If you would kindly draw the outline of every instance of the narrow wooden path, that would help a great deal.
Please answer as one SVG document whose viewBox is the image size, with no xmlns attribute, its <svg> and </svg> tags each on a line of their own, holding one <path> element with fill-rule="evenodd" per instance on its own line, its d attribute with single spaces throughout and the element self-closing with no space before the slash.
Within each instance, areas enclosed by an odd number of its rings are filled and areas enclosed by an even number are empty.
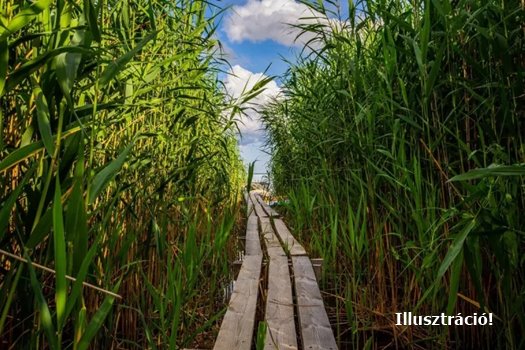
<svg viewBox="0 0 525 350">
<path fill-rule="evenodd" d="M 253 192 L 246 196 L 248 209 L 248 218 L 246 234 L 245 254 L 235 286 L 214 347 L 217 350 L 251 350 L 261 317 L 257 310 L 259 305 L 264 305 L 264 319 L 266 330 L 264 349 L 338 349 L 323 302 L 311 262 L 305 250 L 293 236 L 275 210 L 267 205 L 257 193 Z"/>
</svg>

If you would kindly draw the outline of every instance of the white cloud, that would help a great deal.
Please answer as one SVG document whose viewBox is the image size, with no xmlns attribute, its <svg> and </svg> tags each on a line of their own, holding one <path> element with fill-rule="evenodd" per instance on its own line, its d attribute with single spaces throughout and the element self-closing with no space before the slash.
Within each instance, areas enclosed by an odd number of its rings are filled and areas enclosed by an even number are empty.
<svg viewBox="0 0 525 350">
<path fill-rule="evenodd" d="M 246 4 L 241 6 L 234 6 L 231 15 L 226 19 L 225 26 L 226 33 L 232 42 L 240 42 L 244 40 L 249 40 L 255 42 L 267 40 L 273 40 L 284 45 L 290 46 L 295 45 L 302 46 L 315 36 L 311 33 L 307 33 L 296 39 L 301 30 L 290 26 L 291 25 L 318 23 L 327 24 L 328 20 L 320 13 L 312 10 L 305 5 L 292 0 L 248 0 Z"/>
<path fill-rule="evenodd" d="M 249 103 L 241 106 L 247 108 L 244 115 L 240 116 L 240 121 L 238 125 L 241 135 L 240 143 L 243 145 L 262 142 L 264 138 L 264 131 L 260 116 L 257 110 L 263 107 L 268 103 L 279 96 L 281 89 L 273 80 L 266 85 L 265 90 L 253 99 Z M 234 100 L 240 98 L 244 92 L 248 92 L 253 88 L 255 84 L 263 79 L 268 78 L 262 73 L 254 73 L 238 65 L 234 65 L 224 83 L 228 93 Z"/>
<path fill-rule="evenodd" d="M 230 96 L 234 98 L 239 98 L 243 92 L 248 91 L 254 87 L 256 83 L 268 77 L 262 73 L 254 73 L 238 65 L 234 65 L 227 76 L 225 83 L 226 88 Z M 255 98 L 257 100 L 252 102 L 262 104 L 269 102 L 273 98 L 277 97 L 281 90 L 273 80 L 266 85 L 265 91 Z"/>
</svg>

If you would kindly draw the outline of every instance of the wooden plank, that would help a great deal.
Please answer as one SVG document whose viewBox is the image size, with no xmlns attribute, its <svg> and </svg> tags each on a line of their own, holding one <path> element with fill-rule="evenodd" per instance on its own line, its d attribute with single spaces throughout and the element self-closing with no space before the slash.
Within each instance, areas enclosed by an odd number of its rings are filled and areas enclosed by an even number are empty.
<svg viewBox="0 0 525 350">
<path fill-rule="evenodd" d="M 295 326 L 292 290 L 287 257 L 283 255 L 270 256 L 268 279 L 268 289 L 265 318 L 267 325 L 267 330 L 264 349 L 297 349 L 297 339 Z"/>
<path fill-rule="evenodd" d="M 294 310 L 293 306 L 292 287 L 290 279 L 287 256 L 274 232 L 269 218 L 259 218 L 261 229 L 261 235 L 263 236 L 269 257 L 268 288 L 265 317 L 267 324 L 267 332 L 265 340 L 265 349 L 297 349 L 297 339 L 295 331 Z"/>
<path fill-rule="evenodd" d="M 256 198 L 255 193 L 252 191 L 250 194 L 250 198 L 253 204 L 253 206 L 258 217 L 262 218 L 264 217 L 268 217 L 267 213 L 264 211 L 261 205 Z"/>
<path fill-rule="evenodd" d="M 279 256 L 283 256 L 287 257 L 286 252 L 281 248 L 283 247 L 271 246 L 267 248 L 268 256 L 270 257 Z"/>
<path fill-rule="evenodd" d="M 214 347 L 217 350 L 250 350 L 254 331 L 259 281 L 261 268 L 262 255 L 245 256 L 245 258 L 235 284 L 233 292 L 217 338 Z"/>
<path fill-rule="evenodd" d="M 327 349 L 337 350 L 335 338 L 327 315 L 317 281 L 310 260 L 307 256 L 293 256 L 292 259 L 296 296 L 298 307 L 298 312 L 300 329 L 303 348 L 316 350 Z"/>
<path fill-rule="evenodd" d="M 255 196 L 259 202 L 263 209 L 267 214 L 268 216 L 273 217 L 280 217 L 280 214 L 272 208 L 264 201 L 260 195 L 256 194 Z"/>
<path fill-rule="evenodd" d="M 258 221 L 257 217 L 254 213 L 248 217 L 246 234 L 245 247 L 245 255 L 262 255 L 261 245 L 260 242 L 258 230 Z"/>
<path fill-rule="evenodd" d="M 281 250 L 283 254 L 277 254 L 280 255 L 286 254 L 282 248 L 279 240 L 275 234 L 273 229 L 269 218 L 259 218 L 261 229 L 261 235 L 265 242 L 268 252 L 271 257 L 270 251 Z"/>
<path fill-rule="evenodd" d="M 281 219 L 274 219 L 273 221 L 275 228 L 276 233 L 280 238 L 286 251 L 288 251 L 291 256 L 296 256 L 307 255 L 307 254 L 304 248 L 293 236 L 285 224 Z"/>
</svg>

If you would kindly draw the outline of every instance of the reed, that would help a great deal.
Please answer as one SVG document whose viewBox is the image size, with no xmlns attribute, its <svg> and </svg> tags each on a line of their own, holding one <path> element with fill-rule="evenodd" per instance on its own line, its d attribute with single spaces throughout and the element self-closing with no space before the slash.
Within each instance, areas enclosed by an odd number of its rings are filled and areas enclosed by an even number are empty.
<svg viewBox="0 0 525 350">
<path fill-rule="evenodd" d="M 59 0 L 1 1 L 0 55 L 0 248 L 20 258 L 0 254 L 0 339 L 2 348 L 104 348 L 177 348 L 207 341 L 196 336 L 207 331 L 211 338 L 223 308 L 222 288 L 232 277 L 227 263 L 235 251 L 229 238 L 237 220 L 244 173 L 237 149 L 233 112 L 242 108 L 228 99 L 218 79 L 219 63 L 213 13 L 221 13 L 202 0 L 159 1 L 155 0 Z M 82 287 L 86 283 L 111 293 Z M 43 273 L 39 265 L 55 271 Z"/>
<path fill-rule="evenodd" d="M 349 17 L 302 26 L 303 31 L 315 34 L 319 45 L 311 45 L 286 74 L 284 87 L 286 98 L 265 109 L 265 118 L 272 158 L 272 176 L 277 193 L 288 196 L 287 212 L 298 236 L 324 259 L 324 287 L 333 297 L 326 300 L 331 304 L 340 346 L 359 349 L 392 346 L 403 348 L 523 348 L 525 325 L 523 265 L 524 232 L 523 228 L 525 143 L 523 79 L 525 73 L 523 43 L 524 3 L 519 1 L 406 1 L 386 0 L 349 2 Z M 404 327 L 395 325 L 395 312 L 412 311 L 420 315 L 445 313 L 469 315 L 488 310 L 499 318 L 493 327 Z M 323 2 L 305 2 L 322 16 L 338 18 Z"/>
</svg>

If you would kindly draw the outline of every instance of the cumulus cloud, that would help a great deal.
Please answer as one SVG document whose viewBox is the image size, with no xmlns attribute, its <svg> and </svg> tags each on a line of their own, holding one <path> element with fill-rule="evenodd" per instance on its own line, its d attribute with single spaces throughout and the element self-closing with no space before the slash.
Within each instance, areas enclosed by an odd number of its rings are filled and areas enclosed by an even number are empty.
<svg viewBox="0 0 525 350">
<path fill-rule="evenodd" d="M 272 80 L 266 85 L 265 90 L 253 99 L 249 103 L 244 105 L 245 111 L 245 115 L 240 116 L 240 120 L 238 126 L 241 133 L 240 144 L 244 145 L 261 142 L 264 138 L 264 130 L 258 110 L 274 99 L 278 97 L 281 91 L 280 87 Z M 244 93 L 249 91 L 254 87 L 256 83 L 267 77 L 262 73 L 254 73 L 238 65 L 234 65 L 224 81 L 225 89 L 233 99 L 239 99 Z"/>
<path fill-rule="evenodd" d="M 240 97 L 245 92 L 250 90 L 259 82 L 268 77 L 262 73 L 254 73 L 238 65 L 234 65 L 230 71 L 225 81 L 225 86 L 230 96 L 236 99 Z M 258 104 L 264 104 L 268 102 L 272 99 L 278 96 L 281 90 L 274 81 L 270 81 L 266 86 L 265 91 L 255 98 L 252 102 Z"/>
<path fill-rule="evenodd" d="M 295 25 L 317 23 L 322 23 L 327 24 L 329 20 L 318 12 L 312 10 L 305 5 L 292 0 L 248 0 L 246 4 L 241 6 L 234 6 L 231 15 L 226 19 L 225 26 L 225 30 L 228 37 L 232 42 L 239 42 L 246 40 L 257 42 L 267 40 L 273 40 L 287 46 L 297 45 L 301 46 L 313 38 L 313 34 L 309 33 L 302 35 L 296 40 L 297 36 L 302 31 L 289 25 Z"/>
</svg>

